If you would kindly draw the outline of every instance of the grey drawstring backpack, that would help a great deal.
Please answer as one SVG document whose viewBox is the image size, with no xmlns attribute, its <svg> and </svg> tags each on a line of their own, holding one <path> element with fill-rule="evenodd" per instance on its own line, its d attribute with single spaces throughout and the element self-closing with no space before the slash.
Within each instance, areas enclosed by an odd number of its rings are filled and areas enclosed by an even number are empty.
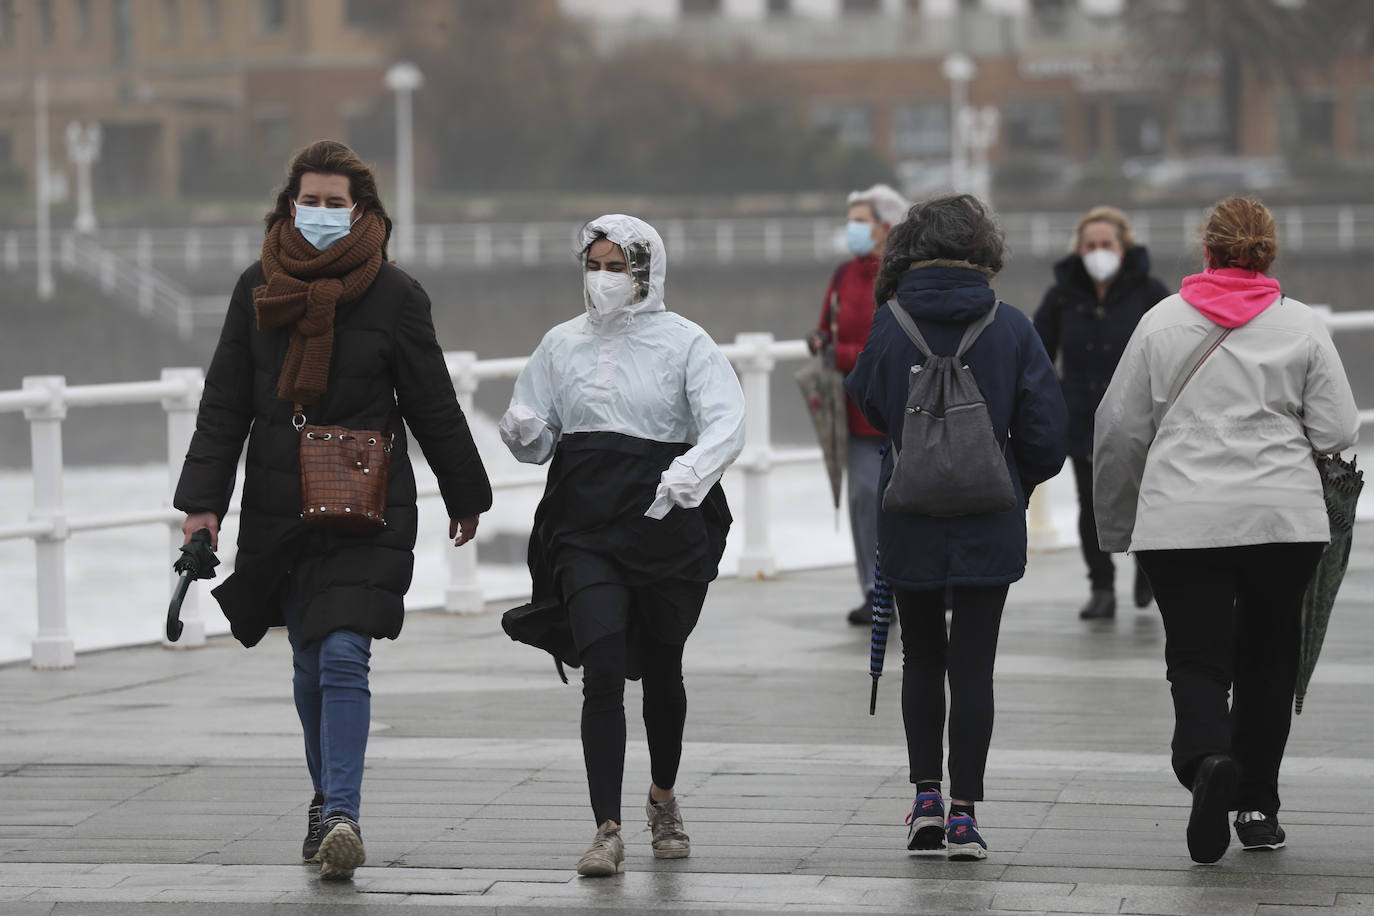
<svg viewBox="0 0 1374 916">
<path fill-rule="evenodd" d="M 907 336 L 925 357 L 924 364 L 911 366 L 900 448 L 895 452 L 892 474 L 881 501 L 885 512 L 940 517 L 950 517 L 1005 512 L 1018 506 L 1006 464 L 1003 447 L 999 447 L 980 386 L 963 357 L 982 333 L 994 321 L 999 302 L 965 330 L 954 356 L 935 356 L 911 317 L 892 300 L 886 304 Z"/>
</svg>

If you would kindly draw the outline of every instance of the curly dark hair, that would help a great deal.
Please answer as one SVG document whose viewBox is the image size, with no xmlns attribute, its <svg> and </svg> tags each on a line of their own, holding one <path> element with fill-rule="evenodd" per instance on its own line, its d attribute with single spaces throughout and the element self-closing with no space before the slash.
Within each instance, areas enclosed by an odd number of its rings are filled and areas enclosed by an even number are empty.
<svg viewBox="0 0 1374 916">
<path fill-rule="evenodd" d="M 361 211 L 373 211 L 382 217 L 385 227 L 382 251 L 383 260 L 387 258 L 386 247 L 392 233 L 392 222 L 383 207 L 372 170 L 345 143 L 327 139 L 316 141 L 296 152 L 291 160 L 285 182 L 278 192 L 273 210 L 265 216 L 266 229 L 270 231 L 277 222 L 291 219 L 290 203 L 298 196 L 302 176 L 307 173 L 344 176 L 349 179 L 350 195 Z"/>
<path fill-rule="evenodd" d="M 903 220 L 891 230 L 886 242 L 885 252 L 874 286 L 875 305 L 880 307 L 895 294 L 899 280 L 913 264 L 937 260 L 968 262 L 994 276 L 1003 268 L 1005 251 L 1004 233 L 990 209 L 980 199 L 968 194 L 951 194 L 920 202 L 912 206 Z"/>
</svg>

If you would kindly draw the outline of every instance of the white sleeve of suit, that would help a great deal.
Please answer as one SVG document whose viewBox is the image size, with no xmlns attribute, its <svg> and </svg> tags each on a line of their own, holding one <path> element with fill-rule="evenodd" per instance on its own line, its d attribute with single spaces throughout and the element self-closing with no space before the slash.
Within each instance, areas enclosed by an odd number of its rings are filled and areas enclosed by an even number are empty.
<svg viewBox="0 0 1374 916">
<path fill-rule="evenodd" d="M 1138 331 L 1130 340 L 1095 415 L 1093 459 L 1093 501 L 1100 549 L 1111 552 L 1123 552 L 1129 549 L 1135 523 L 1141 483 L 1148 453 L 1156 432 L 1153 398 L 1143 336 Z"/>
<path fill-rule="evenodd" d="M 498 429 L 502 439 L 516 459 L 524 463 L 542 464 L 552 456 L 560 433 L 560 428 L 554 397 L 549 356 L 545 343 L 541 342 L 516 380 L 510 406 L 499 422 Z"/>
<path fill-rule="evenodd" d="M 699 434 L 696 444 L 682 455 L 674 459 L 662 474 L 655 499 L 644 515 L 662 519 L 674 505 L 690 508 L 698 507 L 726 469 L 742 453 L 745 437 L 745 405 L 743 393 L 733 367 L 710 338 L 703 334 L 691 343 L 686 367 L 685 390 L 687 402 Z"/>
<path fill-rule="evenodd" d="M 1338 353 L 1325 327 L 1320 325 L 1313 333 L 1308 369 L 1303 394 L 1303 420 L 1306 436 L 1316 452 L 1323 454 L 1334 454 L 1353 446 L 1357 440 L 1360 422 L 1357 406 L 1349 382 Z"/>
</svg>

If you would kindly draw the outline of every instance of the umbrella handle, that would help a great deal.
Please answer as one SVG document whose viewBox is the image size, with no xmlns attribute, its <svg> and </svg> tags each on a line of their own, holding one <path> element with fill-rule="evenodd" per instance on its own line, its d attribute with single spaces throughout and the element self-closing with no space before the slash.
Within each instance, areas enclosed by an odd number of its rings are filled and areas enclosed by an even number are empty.
<svg viewBox="0 0 1374 916">
<path fill-rule="evenodd" d="M 176 642 L 182 633 L 184 626 L 179 617 L 180 610 L 192 578 L 188 575 L 181 575 L 168 607 L 165 628 L 166 636 L 169 642 Z"/>
</svg>

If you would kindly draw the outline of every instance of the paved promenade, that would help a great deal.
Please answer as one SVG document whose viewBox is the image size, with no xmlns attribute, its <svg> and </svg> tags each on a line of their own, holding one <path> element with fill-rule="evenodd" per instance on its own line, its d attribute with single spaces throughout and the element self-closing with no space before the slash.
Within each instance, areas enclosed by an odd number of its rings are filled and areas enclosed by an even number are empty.
<svg viewBox="0 0 1374 916">
<path fill-rule="evenodd" d="M 626 784 L 627 873 L 612 879 L 578 879 L 572 869 L 593 833 L 577 735 L 579 687 L 560 685 L 545 655 L 507 640 L 495 611 L 473 618 L 414 612 L 400 641 L 375 647 L 373 722 L 362 821 L 369 859 L 351 883 L 324 886 L 298 858 L 310 791 L 291 699 L 288 648 L 279 633 L 251 652 L 222 637 L 193 652 L 144 647 L 81 655 L 71 672 L 34 672 L 22 664 L 0 668 L 0 909 L 4 916 L 397 913 L 435 907 L 472 912 L 708 912 L 1269 914 L 1374 913 L 1374 528 L 1365 524 L 1306 712 L 1296 719 L 1282 786 L 1288 849 L 1244 854 L 1235 844 L 1217 867 L 1193 866 L 1183 844 L 1189 797 L 1167 770 L 1171 717 L 1157 613 L 1122 607 L 1115 622 L 1088 625 L 1075 619 L 1086 586 L 1075 550 L 1034 555 L 1027 579 L 1013 588 L 1002 632 L 997 681 L 998 716 L 980 819 L 992 852 L 985 863 L 956 863 L 906 853 L 903 820 L 911 801 L 900 721 L 900 652 L 894 647 L 875 717 L 868 717 L 867 633 L 842 622 L 854 588 L 848 568 L 787 574 L 770 583 L 723 581 L 714 588 L 686 659 L 690 709 L 679 791 L 694 856 L 674 862 L 653 861 L 640 809 L 649 778 L 641 724 L 631 718 Z"/>
</svg>

